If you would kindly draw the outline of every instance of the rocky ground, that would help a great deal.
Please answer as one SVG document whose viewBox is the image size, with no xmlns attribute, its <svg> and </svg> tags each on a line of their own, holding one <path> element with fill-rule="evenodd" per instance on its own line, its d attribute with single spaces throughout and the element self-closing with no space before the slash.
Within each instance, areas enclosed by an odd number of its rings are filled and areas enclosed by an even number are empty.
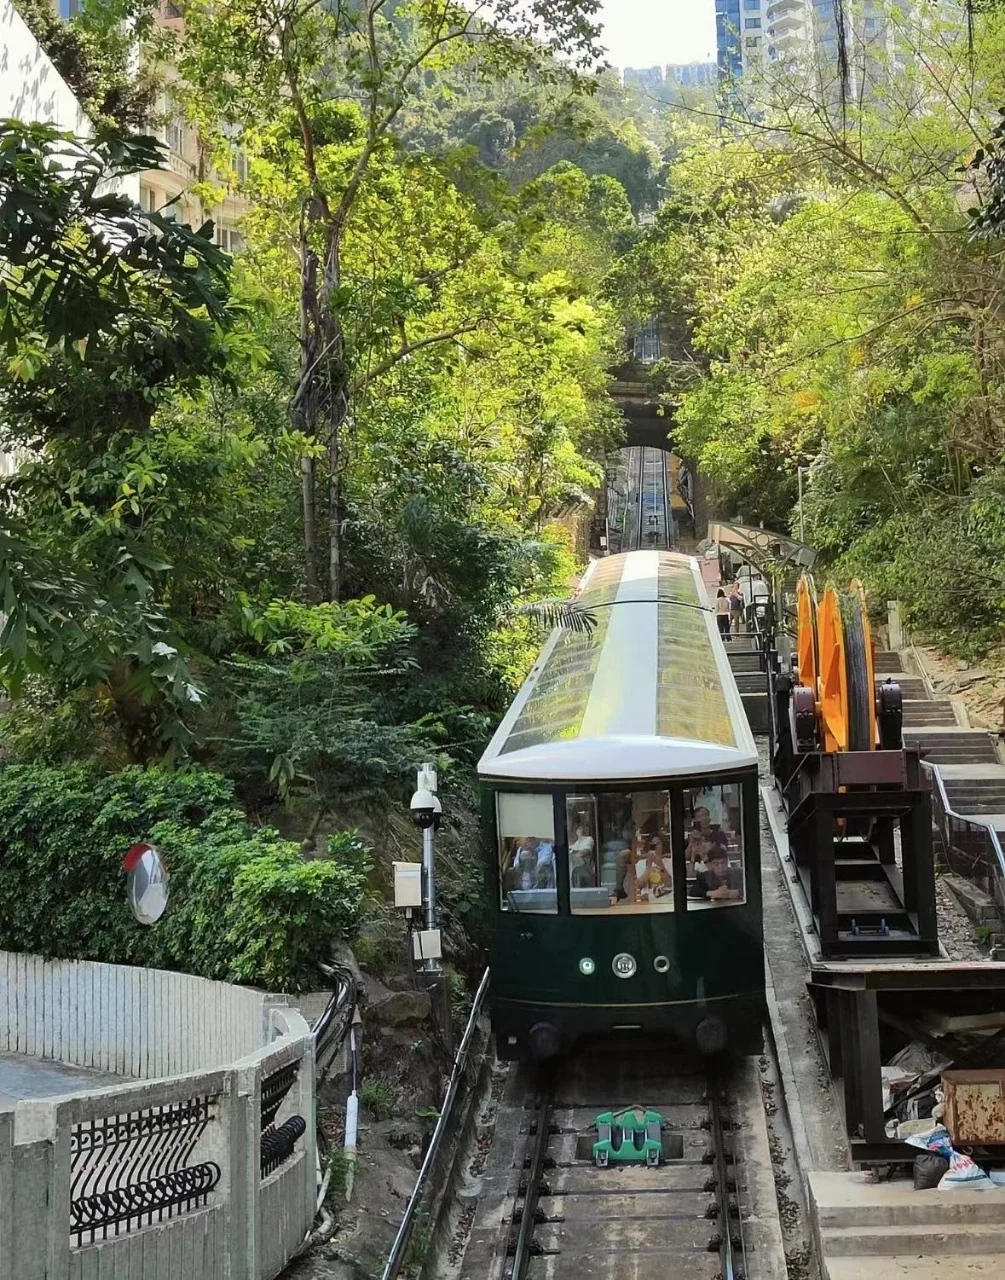
<svg viewBox="0 0 1005 1280">
<path fill-rule="evenodd" d="M 990 655 L 980 664 L 955 659 L 928 647 L 915 646 L 938 694 L 951 697 L 959 697 L 965 704 L 972 726 L 999 730 L 1005 723 L 1005 649 Z"/>
<path fill-rule="evenodd" d="M 433 1023 L 429 994 L 416 986 L 410 973 L 385 974 L 385 982 L 365 973 L 360 974 L 363 1058 L 357 1156 L 350 1197 L 348 1165 L 344 1157 L 345 1103 L 351 1085 L 347 1073 L 335 1074 L 325 1083 L 319 1098 L 319 1121 L 333 1155 L 327 1206 L 337 1225 L 332 1238 L 295 1263 L 285 1274 L 286 1280 L 368 1280 L 381 1272 L 416 1177 L 429 1131 L 435 1122 L 447 1059 Z M 421 1251 L 424 1239 L 420 1225 L 412 1248 Z"/>
</svg>

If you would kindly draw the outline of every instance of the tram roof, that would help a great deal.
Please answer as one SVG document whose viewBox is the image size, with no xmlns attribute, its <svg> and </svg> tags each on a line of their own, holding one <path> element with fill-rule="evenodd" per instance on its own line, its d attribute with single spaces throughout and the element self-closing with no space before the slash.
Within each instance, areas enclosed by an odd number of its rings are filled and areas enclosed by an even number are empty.
<svg viewBox="0 0 1005 1280">
<path fill-rule="evenodd" d="M 695 559 L 678 553 L 644 550 L 592 561 L 575 596 L 579 604 L 595 613 L 596 625 L 590 636 L 559 627 L 552 632 L 530 674 L 481 759 L 478 772 L 486 779 L 544 782 L 641 780 L 724 771 L 757 763 L 756 748 Z"/>
</svg>

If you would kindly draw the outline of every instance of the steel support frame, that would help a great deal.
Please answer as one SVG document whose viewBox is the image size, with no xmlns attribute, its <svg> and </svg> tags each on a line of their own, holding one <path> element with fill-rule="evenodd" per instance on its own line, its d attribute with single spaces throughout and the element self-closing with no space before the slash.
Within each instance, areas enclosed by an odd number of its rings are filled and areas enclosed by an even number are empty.
<svg viewBox="0 0 1005 1280">
<path fill-rule="evenodd" d="M 886 1136 L 883 1103 L 882 1061 L 880 1031 L 882 1021 L 892 1021 L 880 1006 L 882 993 L 917 992 L 945 993 L 961 989 L 986 991 L 996 1008 L 1005 1003 L 1005 965 L 933 961 L 902 964 L 863 963 L 844 966 L 835 962 L 813 966 L 808 983 L 819 1018 L 821 1010 L 826 1021 L 826 1046 L 830 1076 L 842 1084 L 846 1131 L 854 1164 L 874 1166 L 911 1163 L 918 1153 L 916 1147 Z"/>
<path fill-rule="evenodd" d="M 789 816 L 790 847 L 797 870 L 808 872 L 810 900 L 824 959 L 867 955 L 939 955 L 935 892 L 934 858 L 929 791 L 921 787 L 916 752 L 866 752 L 854 753 L 816 754 L 803 758 L 786 788 Z M 917 937 L 909 939 L 884 939 L 868 936 L 853 940 L 840 937 L 835 847 L 837 819 L 872 819 L 876 828 L 876 862 L 913 924 Z M 846 786 L 865 785 L 867 760 L 848 759 L 850 755 L 876 758 L 879 790 L 847 790 Z M 900 823 L 903 870 L 898 874 L 894 859 L 894 825 Z"/>
</svg>

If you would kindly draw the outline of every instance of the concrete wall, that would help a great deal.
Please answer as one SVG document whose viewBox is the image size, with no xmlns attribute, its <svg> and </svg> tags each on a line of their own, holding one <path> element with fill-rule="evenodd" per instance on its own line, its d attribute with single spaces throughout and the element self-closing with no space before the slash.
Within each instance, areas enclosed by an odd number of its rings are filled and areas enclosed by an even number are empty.
<svg viewBox="0 0 1005 1280">
<path fill-rule="evenodd" d="M 315 1214 L 316 1174 L 313 1037 L 300 1013 L 261 993 L 181 975 L 117 966 L 43 961 L 37 957 L 0 953 L 1 1022 L 8 1040 L 0 1046 L 109 1070 L 132 1069 L 141 1075 L 177 1062 L 176 1074 L 53 1098 L 20 1101 L 0 1113 L 0 1280 L 270 1280 L 285 1267 L 308 1233 Z M 204 1202 L 111 1225 L 77 1238 L 70 1227 L 82 1201 L 111 1191 L 117 1204 L 155 1175 L 205 1164 L 219 1168 L 219 1179 Z M 262 1083 L 288 1067 L 297 1072 L 274 1120 L 277 1127 L 294 1114 L 306 1120 L 306 1130 L 285 1162 L 265 1178 L 261 1173 Z M 206 1117 L 187 1150 L 181 1134 L 162 1153 L 141 1126 L 174 1108 L 204 1104 Z M 230 1060 L 211 1069 L 196 1064 L 230 1053 Z"/>
<path fill-rule="evenodd" d="M 0 118 L 14 118 L 30 122 L 51 122 L 62 130 L 88 136 L 91 131 L 91 123 L 74 96 L 17 12 L 11 0 L 0 0 Z"/>
<path fill-rule="evenodd" d="M 180 973 L 92 962 L 54 961 L 21 953 L 0 952 L 0 1052 L 16 1052 L 144 1080 L 229 1064 L 267 1044 L 273 1038 L 274 1012 L 286 1004 L 284 997 L 269 997 L 258 991 Z"/>
</svg>

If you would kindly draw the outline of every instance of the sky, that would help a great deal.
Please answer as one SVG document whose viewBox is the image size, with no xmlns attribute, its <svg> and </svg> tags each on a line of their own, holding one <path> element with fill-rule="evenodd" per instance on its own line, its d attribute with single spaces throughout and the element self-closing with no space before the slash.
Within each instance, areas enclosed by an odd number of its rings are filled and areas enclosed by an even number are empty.
<svg viewBox="0 0 1005 1280">
<path fill-rule="evenodd" d="M 602 18 L 609 61 L 617 67 L 638 67 L 713 60 L 715 47 L 714 0 L 602 0 Z"/>
</svg>

